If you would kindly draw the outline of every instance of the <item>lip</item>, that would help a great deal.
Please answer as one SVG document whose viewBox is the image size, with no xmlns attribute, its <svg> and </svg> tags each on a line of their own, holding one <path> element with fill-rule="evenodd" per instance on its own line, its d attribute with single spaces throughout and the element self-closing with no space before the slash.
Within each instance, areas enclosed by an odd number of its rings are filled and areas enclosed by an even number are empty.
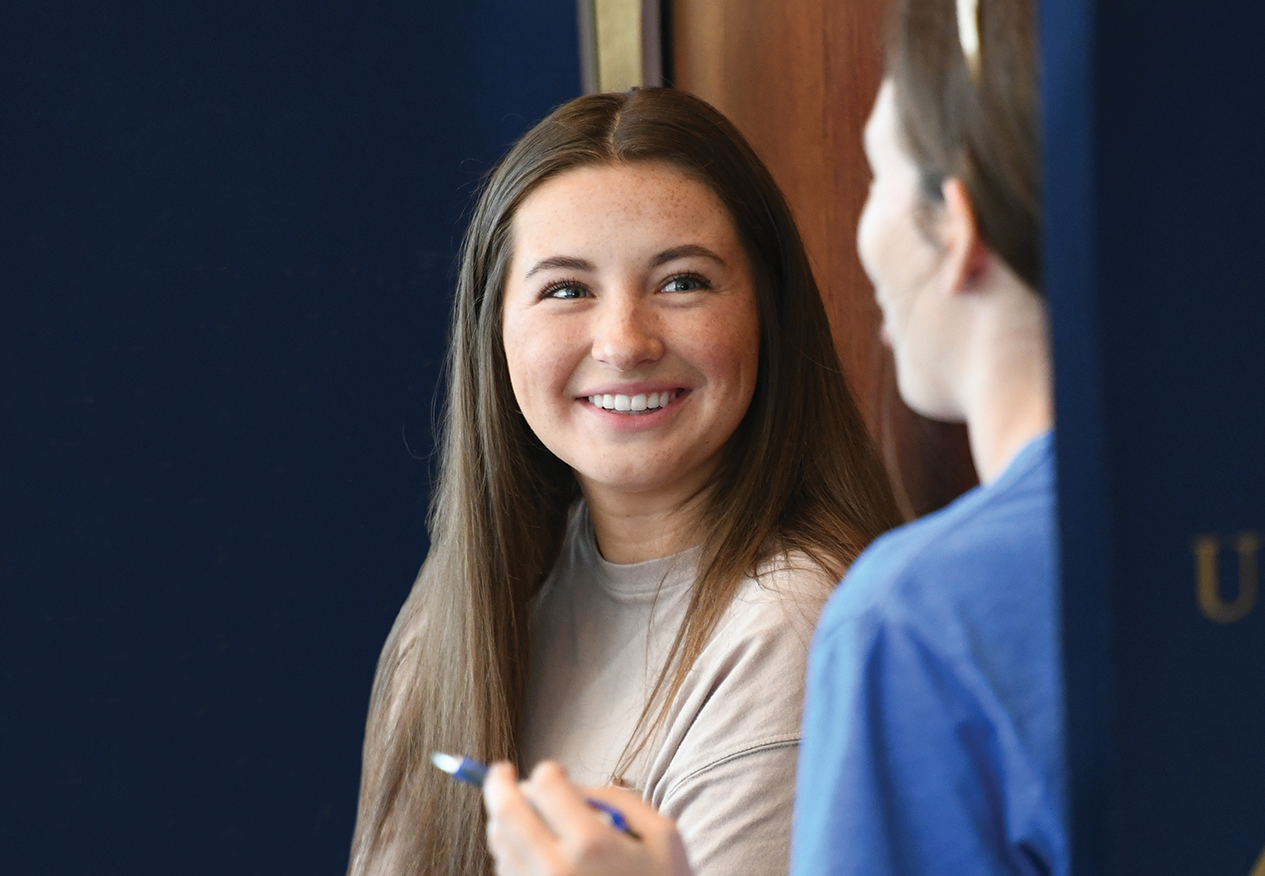
<svg viewBox="0 0 1265 876">
<path fill-rule="evenodd" d="M 597 386 L 587 389 L 576 395 L 576 401 L 586 401 L 591 396 L 608 394 L 612 395 L 623 394 L 631 397 L 640 394 L 661 393 L 667 391 L 676 391 L 680 393 L 686 393 L 690 391 L 689 387 L 678 384 L 668 383 L 661 381 L 653 382 L 643 381 L 633 383 Z"/>
</svg>

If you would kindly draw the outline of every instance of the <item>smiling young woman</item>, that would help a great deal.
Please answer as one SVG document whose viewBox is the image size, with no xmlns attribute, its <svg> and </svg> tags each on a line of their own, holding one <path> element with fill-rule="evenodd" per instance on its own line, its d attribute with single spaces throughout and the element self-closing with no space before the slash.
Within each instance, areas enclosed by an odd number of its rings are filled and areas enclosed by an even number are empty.
<svg viewBox="0 0 1265 876">
<path fill-rule="evenodd" d="M 480 799 L 429 767 L 430 751 L 452 751 L 529 766 L 542 757 L 560 760 L 584 783 L 626 783 L 677 819 L 699 874 L 785 872 L 805 657 L 812 624 L 835 582 L 872 538 L 899 522 L 889 487 L 837 363 L 824 309 L 788 208 L 768 173 L 734 128 L 708 105 L 681 92 L 652 89 L 580 98 L 557 110 L 519 141 L 487 180 L 464 243 L 454 309 L 440 471 L 430 520 L 431 550 L 381 656 L 367 727 L 360 803 L 351 874 L 490 874 Z"/>
</svg>

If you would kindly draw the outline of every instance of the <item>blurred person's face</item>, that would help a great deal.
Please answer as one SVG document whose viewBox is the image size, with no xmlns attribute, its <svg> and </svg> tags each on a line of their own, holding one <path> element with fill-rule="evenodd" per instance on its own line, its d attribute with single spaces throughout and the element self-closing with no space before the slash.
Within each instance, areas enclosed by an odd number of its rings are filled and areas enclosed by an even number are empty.
<svg viewBox="0 0 1265 876">
<path fill-rule="evenodd" d="M 894 88 L 889 79 L 883 83 L 865 130 L 865 150 L 873 177 L 857 231 L 857 245 L 862 265 L 874 286 L 876 298 L 883 315 L 882 340 L 893 348 L 900 394 L 910 407 L 925 415 L 947 419 L 958 418 L 945 381 L 951 357 L 947 306 L 952 296 L 943 283 L 941 249 L 927 220 L 937 208 L 927 206 L 920 191 L 920 172 L 906 149 L 899 127 Z"/>
<path fill-rule="evenodd" d="M 758 314 L 750 264 L 728 211 L 707 186 L 663 162 L 577 168 L 547 181 L 525 199 L 512 221 L 513 253 L 503 295 L 503 338 L 514 396 L 528 425 L 550 451 L 571 466 L 590 502 L 594 491 L 691 496 L 704 486 L 750 403 L 756 382 L 759 348 Z"/>
</svg>

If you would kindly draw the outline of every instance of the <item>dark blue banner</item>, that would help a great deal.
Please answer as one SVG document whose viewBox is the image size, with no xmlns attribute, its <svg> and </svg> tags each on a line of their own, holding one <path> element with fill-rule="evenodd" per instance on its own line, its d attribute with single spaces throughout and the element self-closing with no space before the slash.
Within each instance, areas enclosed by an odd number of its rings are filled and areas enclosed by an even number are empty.
<svg viewBox="0 0 1265 876">
<path fill-rule="evenodd" d="M 1042 4 L 1046 138 L 1047 274 L 1056 352 L 1059 478 L 1063 545 L 1075 874 L 1114 874 L 1263 876 L 1265 869 L 1265 602 L 1260 593 L 1261 543 L 1265 533 L 1265 163 L 1261 159 L 1265 133 L 1265 86 L 1259 41 L 1265 6 L 1237 3 L 1197 9 L 1182 4 L 1073 0 Z"/>
<path fill-rule="evenodd" d="M 126 0 L 118 3 L 15 3 L 0 13 L 0 458 L 0 871 L 17 874 L 335 874 L 344 872 L 355 807 L 363 722 L 377 652 L 425 554 L 434 393 L 443 351 L 453 258 L 478 180 L 519 132 L 580 89 L 574 1 L 173 3 Z"/>
</svg>

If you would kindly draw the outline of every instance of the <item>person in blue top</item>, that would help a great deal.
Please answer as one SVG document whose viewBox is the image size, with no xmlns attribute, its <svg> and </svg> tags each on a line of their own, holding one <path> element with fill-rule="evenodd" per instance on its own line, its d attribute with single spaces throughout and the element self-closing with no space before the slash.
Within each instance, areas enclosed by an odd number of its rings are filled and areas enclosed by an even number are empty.
<svg viewBox="0 0 1265 876">
<path fill-rule="evenodd" d="M 1068 876 L 1054 469 L 1052 386 L 1046 304 L 1040 290 L 1040 175 L 1035 14 L 1033 0 L 896 0 L 888 34 L 886 73 L 864 135 L 873 181 L 857 234 L 858 249 L 883 314 L 883 335 L 894 351 L 900 394 L 913 409 L 935 418 L 965 420 L 981 485 L 946 508 L 877 539 L 853 565 L 823 614 L 812 644 L 797 785 L 790 868 L 792 876 Z M 617 789 L 575 789 L 557 766 L 543 765 L 520 787 L 509 765 L 500 765 L 485 784 L 490 846 L 501 874 L 688 874 L 689 863 L 672 824 L 632 795 Z M 584 795 L 599 797 L 623 810 L 640 841 L 609 830 L 584 803 Z"/>
<path fill-rule="evenodd" d="M 854 564 L 820 620 L 811 651 L 792 847 L 792 873 L 798 876 L 861 874 L 1067 874 L 1065 800 L 1052 396 L 1045 303 L 1040 293 L 1039 159 L 1034 21 L 1030 1 L 900 0 L 887 46 L 887 72 L 864 136 L 874 181 L 858 229 L 858 251 L 875 288 L 895 357 L 900 394 L 914 410 L 941 419 L 965 419 L 981 486 L 948 507 L 877 540 Z"/>
</svg>

